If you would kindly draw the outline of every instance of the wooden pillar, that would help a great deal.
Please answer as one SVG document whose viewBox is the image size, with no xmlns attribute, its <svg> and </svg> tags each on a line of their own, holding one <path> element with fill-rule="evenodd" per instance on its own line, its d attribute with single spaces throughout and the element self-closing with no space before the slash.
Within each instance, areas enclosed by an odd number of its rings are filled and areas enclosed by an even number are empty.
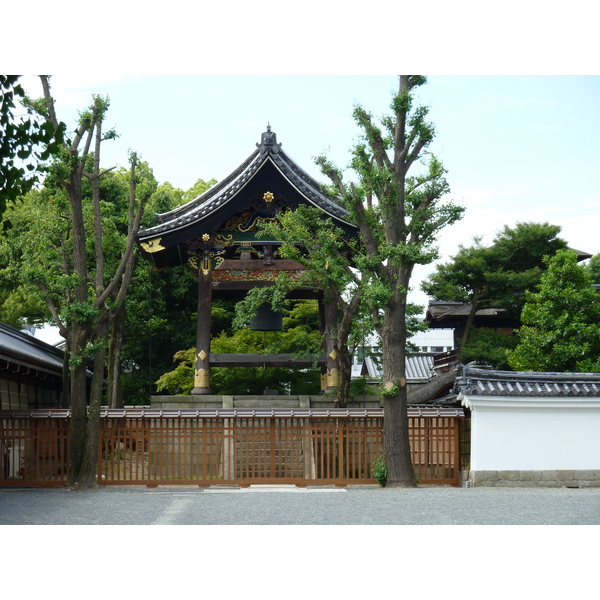
<svg viewBox="0 0 600 600">
<path fill-rule="evenodd" d="M 212 293 L 211 283 L 212 277 L 211 260 L 205 260 L 198 270 L 198 309 L 196 343 L 196 358 L 194 376 L 194 387 L 190 394 L 199 395 L 211 394 L 210 385 L 209 357 L 210 355 L 210 340 Z"/>
<path fill-rule="evenodd" d="M 337 325 L 338 307 L 337 302 L 329 302 L 326 300 L 320 300 L 320 313 L 322 316 L 322 327 L 324 327 L 325 337 L 325 351 L 327 358 L 326 372 L 322 378 L 322 389 L 326 392 L 336 392 L 339 385 L 339 363 L 337 347 L 335 340 L 334 332 Z"/>
</svg>

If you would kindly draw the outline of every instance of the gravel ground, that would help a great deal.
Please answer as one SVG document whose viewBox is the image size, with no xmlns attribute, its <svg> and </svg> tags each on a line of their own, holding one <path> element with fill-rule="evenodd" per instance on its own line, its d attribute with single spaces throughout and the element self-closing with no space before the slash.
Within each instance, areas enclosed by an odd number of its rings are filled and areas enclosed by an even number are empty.
<svg viewBox="0 0 600 600">
<path fill-rule="evenodd" d="M 414 489 L 348 488 L 296 488 L 292 486 L 259 486 L 248 488 L 209 488 L 165 487 L 155 488 L 114 486 L 88 491 L 69 491 L 65 489 L 0 489 L 0 524 L 69 525 L 308 525 L 600 525 L 600 489 L 536 488 L 476 488 L 422 487 Z"/>
</svg>

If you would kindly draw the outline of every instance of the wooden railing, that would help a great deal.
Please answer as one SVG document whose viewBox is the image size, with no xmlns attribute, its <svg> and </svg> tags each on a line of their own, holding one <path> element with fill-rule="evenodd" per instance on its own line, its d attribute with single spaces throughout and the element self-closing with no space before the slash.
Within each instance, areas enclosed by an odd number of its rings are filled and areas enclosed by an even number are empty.
<svg viewBox="0 0 600 600">
<path fill-rule="evenodd" d="M 102 414 L 98 458 L 98 482 L 105 485 L 141 485 L 152 486 L 172 484 L 207 486 L 218 484 L 244 485 L 282 483 L 299 485 L 376 483 L 372 471 L 374 462 L 384 451 L 383 428 L 383 410 L 365 409 L 164 410 L 127 408 L 123 410 L 104 410 Z M 69 478 L 70 411 L 39 411 L 0 413 L 0 485 L 52 486 L 65 484 Z M 463 420 L 462 411 L 453 409 L 409 409 L 410 438 L 413 465 L 419 484 L 458 484 L 461 465 L 460 424 Z"/>
</svg>

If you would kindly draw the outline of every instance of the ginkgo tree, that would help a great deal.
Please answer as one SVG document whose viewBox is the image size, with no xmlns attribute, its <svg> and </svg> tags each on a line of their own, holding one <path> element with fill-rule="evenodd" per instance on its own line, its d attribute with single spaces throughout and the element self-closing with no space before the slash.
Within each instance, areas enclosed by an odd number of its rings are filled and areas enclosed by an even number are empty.
<svg viewBox="0 0 600 600">
<path fill-rule="evenodd" d="M 135 235 L 139 227 L 147 197 L 138 195 L 137 154 L 130 153 L 129 203 L 124 234 L 119 236 L 121 246 L 120 257 L 114 265 L 106 258 L 106 239 L 117 232 L 108 228 L 104 214 L 107 208 L 100 194 L 100 180 L 107 171 L 100 168 L 101 143 L 115 137 L 115 131 L 102 129 L 109 102 L 107 98 L 94 96 L 88 108 L 81 112 L 75 131 L 65 135 L 48 168 L 46 183 L 57 190 L 52 199 L 57 204 L 47 210 L 55 215 L 55 229 L 44 231 L 45 235 L 32 240 L 33 247 L 23 249 L 27 267 L 24 274 L 30 284 L 36 286 L 61 334 L 66 340 L 65 365 L 69 382 L 68 390 L 71 409 L 71 482 L 81 487 L 95 486 L 101 405 L 109 330 L 124 301 L 133 272 Z M 40 76 L 44 96 L 38 99 L 23 98 L 27 108 L 57 131 L 61 129 L 48 76 Z M 87 382 L 88 360 L 91 356 L 93 363 L 91 387 L 88 395 Z M 90 181 L 91 198 L 84 194 L 84 180 Z M 40 260 L 50 256 L 50 261 Z"/>
<path fill-rule="evenodd" d="M 439 255 L 434 243 L 439 232 L 462 217 L 465 208 L 445 198 L 450 190 L 445 177 L 446 171 L 440 161 L 427 151 L 435 135 L 434 126 L 427 120 L 428 108 L 414 104 L 414 90 L 426 82 L 426 77 L 411 75 L 399 76 L 399 88 L 391 103 L 391 113 L 378 120 L 361 106 L 356 106 L 353 115 L 362 132 L 362 140 L 352 148 L 351 169 L 356 181 L 345 181 L 343 172 L 324 156 L 318 157 L 317 162 L 341 198 L 358 228 L 363 251 L 356 256 L 355 265 L 362 275 L 359 282 L 362 300 L 368 307 L 373 324 L 382 341 L 383 395 L 385 421 L 385 449 L 388 487 L 411 487 L 416 485 L 411 461 L 408 426 L 406 362 L 408 309 L 408 294 L 415 265 L 432 263 Z"/>
</svg>

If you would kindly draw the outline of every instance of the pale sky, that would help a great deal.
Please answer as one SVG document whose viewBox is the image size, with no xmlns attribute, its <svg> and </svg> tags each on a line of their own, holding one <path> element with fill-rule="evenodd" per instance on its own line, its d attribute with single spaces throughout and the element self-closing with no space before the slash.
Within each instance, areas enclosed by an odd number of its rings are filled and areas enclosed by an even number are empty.
<svg viewBox="0 0 600 600">
<path fill-rule="evenodd" d="M 596 183 L 600 164 L 600 76 L 433 76 L 418 92 L 419 101 L 427 105 L 438 135 L 429 149 L 443 161 L 451 188 L 449 197 L 465 205 L 466 213 L 462 221 L 445 229 L 438 240 L 443 260 L 450 258 L 459 243 L 469 244 L 475 234 L 489 242 L 504 224 L 513 225 L 520 221 L 543 221 L 562 226 L 562 235 L 571 247 L 594 254 L 599 252 L 600 192 Z M 136 150 L 151 166 L 159 182 L 168 181 L 177 187 L 188 188 L 198 179 L 223 178 L 236 168 L 254 149 L 269 122 L 287 154 L 318 180 L 325 181 L 312 159 L 324 151 L 340 166 L 348 164 L 350 147 L 360 134 L 350 113 L 357 102 L 377 115 L 385 114 L 397 85 L 397 76 L 157 76 L 79 77 L 57 74 L 51 79 L 59 117 L 70 125 L 94 94 L 109 95 L 111 103 L 105 126 L 115 126 L 121 138 L 103 144 L 102 164 L 126 166 L 128 149 Z M 432 267 L 420 267 L 415 271 L 413 300 L 423 305 L 429 301 L 417 288 Z M 42 91 L 37 78 L 26 78 L 27 87 L 33 95 Z"/>
<path fill-rule="evenodd" d="M 562 235 L 570 246 L 594 254 L 599 252 L 600 193 L 596 184 L 600 161 L 600 87 L 595 10 L 587 0 L 572 0 L 568 10 L 548 2 L 507 0 L 500 9 L 474 0 L 461 0 L 451 3 L 434 0 L 421 6 L 372 0 L 366 13 L 364 3 L 305 1 L 300 11 L 272 0 L 244 3 L 194 4 L 177 0 L 159 8 L 144 8 L 128 0 L 106 0 L 101 11 L 67 0 L 59 0 L 54 10 L 27 22 L 27 36 L 20 27 L 4 31 L 4 47 L 14 49 L 0 57 L 3 72 L 51 73 L 59 118 L 74 127 L 77 111 L 87 107 L 93 94 L 109 95 L 111 104 L 105 125 L 117 128 L 120 139 L 103 144 L 102 166 L 126 166 L 128 149 L 136 150 L 151 166 L 158 180 L 186 189 L 198 179 L 224 178 L 251 154 L 269 122 L 286 152 L 316 179 L 324 181 L 312 159 L 323 151 L 340 166 L 347 165 L 351 145 L 360 133 L 350 115 L 357 102 L 378 116 L 386 113 L 398 82 L 394 72 L 426 73 L 430 81 L 418 91 L 418 100 L 427 105 L 438 135 L 430 148 L 445 165 L 453 199 L 467 206 L 464 220 L 442 231 L 438 243 L 444 261 L 479 234 L 486 243 L 504 226 L 521 221 L 543 221 L 562 226 Z M 425 306 L 429 300 L 417 288 L 432 267 L 415 269 L 412 300 Z M 38 78 L 28 76 L 23 80 L 32 96 L 42 95 Z"/>
</svg>

